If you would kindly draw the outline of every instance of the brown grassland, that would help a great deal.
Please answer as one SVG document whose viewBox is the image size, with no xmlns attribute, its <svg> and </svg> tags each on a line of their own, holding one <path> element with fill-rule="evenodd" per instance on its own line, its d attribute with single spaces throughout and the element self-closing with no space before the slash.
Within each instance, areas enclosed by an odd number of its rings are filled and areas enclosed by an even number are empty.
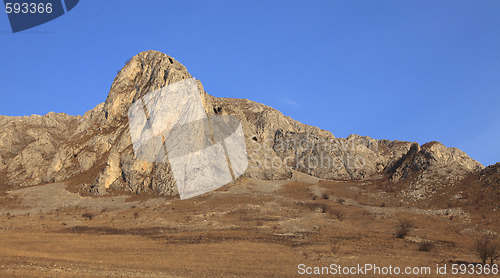
<svg viewBox="0 0 500 278">
<path fill-rule="evenodd" d="M 494 210 L 478 210 L 473 207 L 454 203 L 426 204 L 410 203 L 373 181 L 323 181 L 296 172 L 291 181 L 260 181 L 243 178 L 214 192 L 186 200 L 149 194 L 134 195 L 116 191 L 100 197 L 76 194 L 74 188 L 65 184 L 53 184 L 17 189 L 2 193 L 0 197 L 0 277 L 298 277 L 298 264 L 310 266 L 327 266 L 334 264 L 349 266 L 368 263 L 383 266 L 413 267 L 428 266 L 434 272 L 430 275 L 418 275 L 410 277 L 435 277 L 435 264 L 447 264 L 449 272 L 453 263 L 480 263 L 479 259 L 472 249 L 475 237 L 482 231 L 500 232 L 498 212 Z M 411 222 L 412 227 L 404 238 L 395 238 L 396 227 L 401 218 Z M 447 274 L 438 277 L 474 277 Z M 375 275 L 355 275 L 354 277 L 372 277 Z"/>
</svg>

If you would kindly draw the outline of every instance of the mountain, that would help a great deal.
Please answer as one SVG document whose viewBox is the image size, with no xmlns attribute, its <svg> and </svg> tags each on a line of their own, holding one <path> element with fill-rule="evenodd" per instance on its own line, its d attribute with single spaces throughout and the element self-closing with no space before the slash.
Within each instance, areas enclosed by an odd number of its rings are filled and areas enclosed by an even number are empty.
<svg viewBox="0 0 500 278">
<path fill-rule="evenodd" d="M 168 163 L 154 163 L 141 161 L 135 158 L 128 123 L 128 110 L 133 103 L 151 91 L 192 77 L 186 68 L 172 57 L 156 51 L 146 51 L 134 56 L 118 73 L 112 85 L 106 101 L 81 116 L 50 113 L 44 116 L 16 117 L 0 116 L 0 149 L 0 185 L 4 187 L 28 186 L 61 181 L 81 185 L 81 189 L 103 194 L 108 188 L 123 189 L 138 193 L 150 190 L 166 195 L 177 195 L 171 168 Z M 234 115 L 241 121 L 248 152 L 249 166 L 244 176 L 266 180 L 290 179 L 293 169 L 323 179 L 384 179 L 393 183 L 408 182 L 407 193 L 416 198 L 424 198 L 432 189 L 436 181 L 445 186 L 470 174 L 482 170 L 483 166 L 458 149 L 448 148 L 436 141 L 422 145 L 412 142 L 381 140 L 351 134 L 348 138 L 336 138 L 331 132 L 300 123 L 265 105 L 244 99 L 217 98 L 210 95 L 204 90 L 201 82 L 196 80 L 205 110 L 208 115 Z"/>
</svg>

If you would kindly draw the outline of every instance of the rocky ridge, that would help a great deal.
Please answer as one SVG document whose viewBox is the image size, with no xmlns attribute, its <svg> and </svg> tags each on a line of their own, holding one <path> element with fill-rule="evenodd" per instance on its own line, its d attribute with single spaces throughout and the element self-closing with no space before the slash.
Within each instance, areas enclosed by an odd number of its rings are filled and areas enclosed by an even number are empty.
<svg viewBox="0 0 500 278">
<path fill-rule="evenodd" d="M 109 188 L 120 188 L 135 192 L 150 190 L 167 195 L 177 195 L 172 174 L 168 163 L 151 163 L 135 159 L 127 121 L 127 112 L 130 105 L 151 91 L 192 77 L 183 65 L 168 55 L 155 51 L 146 51 L 134 56 L 116 76 L 106 101 L 81 116 L 50 113 L 44 116 L 18 117 L 0 117 L 0 186 L 26 186 L 73 179 L 87 190 L 102 193 Z M 337 138 L 330 132 L 298 122 L 265 105 L 244 99 L 216 98 L 204 91 L 201 81 L 197 81 L 204 108 L 208 115 L 220 114 L 236 116 L 242 123 L 249 159 L 249 166 L 244 176 L 268 180 L 291 178 L 293 169 L 324 179 L 360 179 L 389 177 L 392 182 L 407 182 L 410 195 L 416 198 L 423 198 L 430 192 L 428 186 L 441 179 L 444 186 L 470 173 L 484 168 L 481 164 L 467 156 L 463 151 L 434 142 L 421 146 L 416 143 L 399 141 L 380 140 L 354 135 L 344 138 Z"/>
</svg>

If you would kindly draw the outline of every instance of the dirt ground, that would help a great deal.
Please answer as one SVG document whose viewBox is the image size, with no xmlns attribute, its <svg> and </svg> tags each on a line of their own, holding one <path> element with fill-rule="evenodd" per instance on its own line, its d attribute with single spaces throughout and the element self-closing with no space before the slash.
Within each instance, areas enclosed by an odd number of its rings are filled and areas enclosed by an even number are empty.
<svg viewBox="0 0 500 278">
<path fill-rule="evenodd" d="M 0 277 L 296 277 L 317 275 L 300 275 L 300 263 L 305 267 L 328 267 L 333 264 L 344 266 L 371 264 L 382 267 L 431 267 L 431 274 L 409 275 L 376 275 L 368 273 L 342 277 L 492 277 L 496 276 L 450 275 L 452 264 L 480 262 L 472 249 L 474 239 L 481 231 L 500 232 L 498 211 L 480 212 L 459 207 L 439 208 L 418 208 L 369 182 L 324 181 L 296 172 L 290 181 L 259 181 L 245 178 L 205 195 L 186 200 L 162 197 L 149 194 L 134 195 L 115 192 L 101 197 L 83 196 L 74 193 L 64 184 L 54 184 L 18 189 L 0 195 Z M 408 219 L 416 226 L 404 239 L 394 238 L 395 227 L 400 219 Z M 448 275 L 436 275 L 436 265 L 447 265 Z"/>
</svg>

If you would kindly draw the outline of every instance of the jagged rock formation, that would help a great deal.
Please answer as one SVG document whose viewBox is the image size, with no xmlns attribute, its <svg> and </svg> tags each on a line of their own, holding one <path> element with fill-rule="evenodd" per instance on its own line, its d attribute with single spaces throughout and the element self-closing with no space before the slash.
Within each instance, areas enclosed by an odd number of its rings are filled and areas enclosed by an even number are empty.
<svg viewBox="0 0 500 278">
<path fill-rule="evenodd" d="M 43 117 L 36 115 L 21 117 L 12 117 L 0 116 L 0 126 L 2 127 L 0 133 L 0 178 L 0 185 L 10 184 L 39 184 L 53 181 L 51 174 L 47 172 L 60 147 L 64 145 L 66 138 L 70 137 L 73 131 L 73 127 L 82 124 L 82 116 L 71 116 L 64 114 L 49 113 Z"/>
<path fill-rule="evenodd" d="M 484 168 L 483 165 L 467 156 L 463 151 L 455 148 L 448 148 L 438 142 L 433 141 L 423 145 L 421 147 L 416 143 L 412 145 L 410 149 L 388 172 L 391 174 L 390 179 L 395 182 L 401 181 L 405 183 L 403 194 L 412 199 L 422 199 L 434 193 L 439 187 L 451 185 L 461 180 L 469 174 Z"/>
<path fill-rule="evenodd" d="M 330 136 L 317 136 L 307 133 L 300 133 L 281 130 L 278 130 L 275 136 L 274 149 L 278 156 L 287 162 L 287 166 L 305 173 L 318 177 L 326 179 L 356 179 L 371 178 L 384 173 L 386 169 L 398 161 L 402 156 L 408 152 L 412 143 L 399 141 L 378 140 L 357 135 L 350 135 L 347 139 Z"/>
<path fill-rule="evenodd" d="M 498 188 L 500 188 L 500 162 L 493 165 L 491 165 L 485 168 L 477 174 L 477 179 L 482 185 L 489 186 L 489 185 L 494 186 Z"/>
<path fill-rule="evenodd" d="M 153 90 L 191 77 L 186 68 L 170 56 L 156 51 L 147 51 L 134 56 L 117 75 L 112 85 L 107 100 L 82 116 L 72 116 L 50 113 L 46 116 L 16 117 L 0 117 L 0 166 L 1 184 L 14 186 L 33 185 L 72 179 L 99 193 L 108 187 L 125 188 L 136 193 L 151 189 L 162 194 L 177 195 L 172 174 L 168 163 L 153 163 L 141 161 L 135 158 L 127 122 L 128 108 L 137 100 Z M 233 115 L 241 120 L 250 162 L 245 176 L 261 179 L 290 179 L 292 169 L 325 179 L 358 179 L 378 177 L 388 173 L 393 181 L 405 180 L 423 173 L 421 177 L 431 176 L 437 173 L 450 177 L 461 176 L 483 167 L 459 150 L 445 147 L 438 143 L 430 143 L 420 147 L 416 143 L 375 139 L 353 135 L 346 138 L 337 138 L 327 131 L 300 123 L 265 105 L 244 99 L 215 98 L 205 92 L 201 83 L 197 81 L 203 104 L 208 115 L 220 114 Z"/>
</svg>

